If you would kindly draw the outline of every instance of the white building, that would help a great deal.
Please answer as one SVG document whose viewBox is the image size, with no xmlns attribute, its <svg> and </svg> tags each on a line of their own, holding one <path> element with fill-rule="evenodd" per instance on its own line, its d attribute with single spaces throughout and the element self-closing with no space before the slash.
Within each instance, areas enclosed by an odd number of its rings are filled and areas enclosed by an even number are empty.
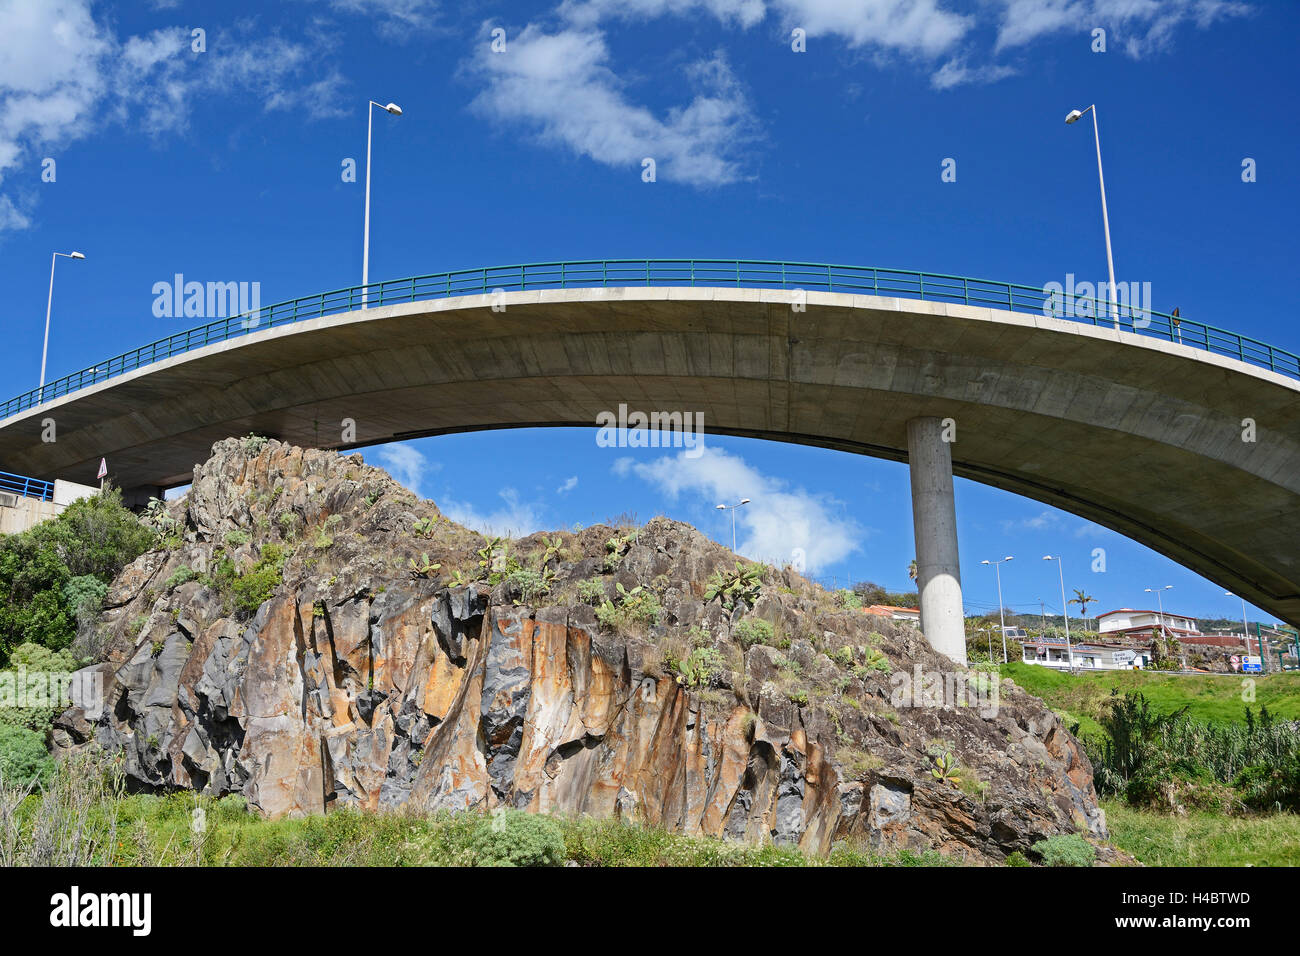
<svg viewBox="0 0 1300 956">
<path fill-rule="evenodd" d="M 1080 669 L 1094 670 L 1103 669 L 1119 669 L 1124 670 L 1145 668 L 1150 662 L 1150 652 L 1145 649 L 1096 642 L 1076 644 L 1072 645 L 1073 667 Z M 1058 668 L 1069 668 L 1071 664 L 1071 650 L 1064 641 L 1051 641 L 1024 642 L 1022 660 L 1026 663 Z"/>
<path fill-rule="evenodd" d="M 1151 640 L 1160 627 L 1162 620 L 1165 632 L 1176 638 L 1200 634 L 1197 619 L 1172 612 L 1164 612 L 1123 608 L 1097 615 L 1099 633 L 1136 641 Z"/>
</svg>

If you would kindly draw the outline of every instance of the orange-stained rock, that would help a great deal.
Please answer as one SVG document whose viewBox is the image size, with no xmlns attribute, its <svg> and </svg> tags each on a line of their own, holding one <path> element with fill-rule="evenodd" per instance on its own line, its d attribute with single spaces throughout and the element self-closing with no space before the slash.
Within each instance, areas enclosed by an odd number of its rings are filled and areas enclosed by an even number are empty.
<svg viewBox="0 0 1300 956">
<path fill-rule="evenodd" d="M 1087 758 L 1057 716 L 1006 681 L 995 711 L 895 695 L 902 679 L 953 671 L 915 631 L 833 606 L 820 590 L 791 571 L 765 570 L 755 608 L 704 601 L 704 580 L 735 567 L 736 557 L 685 525 L 657 518 L 633 534 L 603 526 L 565 535 L 560 547 L 536 535 L 503 547 L 448 521 L 358 457 L 229 439 L 196 472 L 190 495 L 170 506 L 187 539 L 180 550 L 143 555 L 115 581 L 103 624 L 114 636 L 102 665 L 107 699 L 100 715 L 76 707 L 58 719 L 56 743 L 73 748 L 93 738 L 124 753 L 126 773 L 142 788 L 192 787 L 214 794 L 239 793 L 268 817 L 318 813 L 347 805 L 373 812 L 403 806 L 429 811 L 514 806 L 536 811 L 624 817 L 686 833 L 793 844 L 819 854 L 841 839 L 865 841 L 879 849 L 933 849 L 967 861 L 996 861 L 1044 836 L 1084 828 L 1105 835 Z M 197 580 L 161 594 L 155 589 L 181 566 L 212 568 L 236 528 L 253 538 L 239 549 L 246 564 L 280 553 L 284 582 L 254 614 L 236 611 L 230 597 Z M 578 583 L 598 581 L 610 609 L 649 592 L 660 607 L 653 626 L 631 618 L 609 628 L 578 595 Z M 942 741 L 965 775 L 988 785 L 979 800 L 932 774 L 934 741 Z M 739 646 L 731 629 L 742 618 L 760 616 L 789 638 L 781 647 Z M 427 555 L 446 570 L 413 577 L 409 560 Z M 878 649 L 890 670 L 852 665 L 870 660 Z M 489 580 L 450 584 L 450 570 Z"/>
</svg>

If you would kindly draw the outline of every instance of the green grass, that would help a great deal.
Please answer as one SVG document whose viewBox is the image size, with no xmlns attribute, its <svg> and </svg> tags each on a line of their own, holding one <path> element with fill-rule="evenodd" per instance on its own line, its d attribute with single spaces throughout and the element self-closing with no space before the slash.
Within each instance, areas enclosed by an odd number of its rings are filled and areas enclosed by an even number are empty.
<svg viewBox="0 0 1300 956">
<path fill-rule="evenodd" d="M 1044 700 L 1053 710 L 1065 712 L 1080 723 L 1080 735 L 1087 736 L 1102 733 L 1094 718 L 1115 687 L 1121 694 L 1139 690 L 1159 712 L 1168 713 L 1187 705 L 1189 716 L 1195 720 L 1219 724 L 1244 723 L 1246 706 L 1257 711 L 1263 705 L 1277 718 L 1292 720 L 1300 719 L 1300 671 L 1254 677 L 1255 701 L 1249 702 L 1242 700 L 1244 676 L 1174 675 L 1141 671 L 1098 671 L 1073 675 L 1047 667 L 1012 661 L 1000 668 L 1002 674 L 1030 693 Z"/>
<path fill-rule="evenodd" d="M 1243 817 L 1231 817 L 1208 812 L 1190 811 L 1184 816 L 1133 809 L 1118 801 L 1103 801 L 1112 844 L 1130 853 L 1144 864 L 1151 866 L 1300 866 L 1300 816 L 1284 813 Z"/>
<path fill-rule="evenodd" d="M 117 799 L 117 829 L 111 848 L 105 839 L 92 861 L 95 865 L 138 866 L 474 866 L 472 847 L 475 831 L 490 821 L 484 812 L 421 814 L 408 812 L 364 813 L 349 809 L 304 818 L 267 821 L 246 810 L 238 799 L 216 800 L 179 793 L 166 796 L 138 795 Z M 707 837 L 692 837 L 617 820 L 555 816 L 563 833 L 567 860 L 587 867 L 688 866 L 802 867 L 807 866 L 929 866 L 954 864 L 933 852 L 880 855 L 856 844 L 838 843 L 826 859 L 785 846 L 740 844 Z M 106 835 L 108 800 L 95 808 L 90 829 Z M 193 828 L 196 808 L 203 810 L 204 826 L 200 835 Z"/>
</svg>

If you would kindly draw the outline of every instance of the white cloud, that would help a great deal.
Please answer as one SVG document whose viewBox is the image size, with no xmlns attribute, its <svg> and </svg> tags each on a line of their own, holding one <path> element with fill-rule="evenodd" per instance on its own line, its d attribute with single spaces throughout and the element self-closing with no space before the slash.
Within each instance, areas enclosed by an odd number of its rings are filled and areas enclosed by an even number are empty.
<svg viewBox="0 0 1300 956">
<path fill-rule="evenodd" d="M 1108 46 L 1118 43 L 1118 48 L 1133 58 L 1167 50 L 1171 46 L 1174 30 L 1187 22 L 1203 30 L 1224 19 L 1251 14 L 1251 6 L 1238 0 L 1001 0 L 1002 6 L 996 50 L 1000 51 L 1027 44 L 1050 34 L 1071 30 L 1087 36 L 1093 28 L 1106 28 Z"/>
<path fill-rule="evenodd" d="M 430 462 L 416 447 L 405 444 L 393 444 L 378 447 L 372 450 L 374 459 L 397 481 L 417 494 L 423 495 L 422 485 L 429 473 L 440 469 L 442 464 Z"/>
<path fill-rule="evenodd" d="M 766 13 L 763 0 L 564 0 L 559 7 L 560 16 L 577 25 L 592 26 L 603 20 L 614 18 L 626 19 L 648 19 L 665 15 L 690 16 L 701 10 L 713 16 L 723 23 L 733 23 L 748 28 L 762 20 Z"/>
<path fill-rule="evenodd" d="M 774 7 L 779 10 L 785 26 L 805 28 L 809 37 L 834 35 L 854 47 L 871 47 L 932 57 L 940 55 L 954 48 L 973 26 L 974 18 L 949 12 L 941 8 L 935 0 L 773 0 Z"/>
<path fill-rule="evenodd" d="M 993 65 L 970 68 L 964 59 L 954 59 L 945 62 L 941 68 L 931 75 L 931 86 L 937 90 L 947 90 L 960 85 L 992 83 L 1016 74 L 1017 70 L 1013 67 Z"/>
<path fill-rule="evenodd" d="M 699 458 L 687 458 L 685 452 L 640 464 L 631 458 L 621 458 L 613 465 L 616 476 L 634 475 L 650 483 L 674 501 L 684 493 L 697 496 L 708 505 L 750 498 L 751 502 L 735 511 L 739 552 L 749 557 L 780 564 L 791 560 L 794 549 L 804 550 L 807 571 L 812 574 L 843 559 L 860 549 L 865 532 L 853 519 L 844 516 L 842 503 L 827 495 L 814 494 L 759 472 L 739 457 L 709 446 Z M 728 518 L 726 536 L 729 544 L 730 522 Z"/>
<path fill-rule="evenodd" d="M 951 49 L 970 30 L 973 18 L 944 10 L 937 0 L 771 0 L 770 5 L 763 0 L 564 0 L 557 13 L 570 23 L 582 27 L 592 27 L 605 20 L 646 20 L 663 16 L 690 17 L 703 13 L 724 24 L 750 28 L 764 20 L 770 11 L 781 20 L 783 29 L 803 28 L 809 37 L 835 36 L 852 47 L 865 47 L 934 56 Z"/>
<path fill-rule="evenodd" d="M 506 487 L 498 493 L 504 505 L 492 510 L 482 511 L 468 503 L 449 499 L 439 502 L 440 510 L 454 521 L 485 534 L 512 537 L 524 536 L 545 528 L 540 512 L 534 505 L 521 501 L 516 489 Z"/>
<path fill-rule="evenodd" d="M 662 116 L 628 100 L 622 83 L 609 66 L 609 53 L 603 33 L 596 29 L 574 28 L 549 32 L 531 23 L 519 35 L 509 40 L 508 55 L 492 53 L 487 42 L 480 43 L 470 69 L 485 87 L 473 100 L 473 107 L 487 117 L 505 124 L 521 124 L 545 143 L 562 146 L 605 165 L 627 168 L 629 175 L 639 175 L 643 158 L 655 159 L 658 178 L 700 186 L 724 185 L 746 178 L 744 148 L 754 137 L 755 124 L 748 102 L 721 52 L 684 70 L 699 91 L 688 104 L 668 109 Z"/>
<path fill-rule="evenodd" d="M 121 38 L 92 16 L 90 0 L 0 0 L 0 161 L 0 184 L 12 169 L 35 158 L 51 155 L 109 123 L 135 124 L 152 135 L 184 131 L 195 99 L 203 95 L 244 96 L 265 110 L 292 109 L 314 118 L 337 114 L 342 77 L 335 68 L 320 65 L 323 40 L 318 37 L 301 42 L 258 31 L 251 22 L 222 33 L 208 32 L 206 53 L 193 52 L 189 28 L 169 26 L 144 35 Z M 0 232 L 27 227 L 31 212 L 19 209 L 11 196 L 0 195 Z"/>
<path fill-rule="evenodd" d="M 577 476 L 571 476 L 562 483 L 556 490 L 556 494 L 564 494 L 574 489 L 578 484 L 578 480 Z"/>
</svg>

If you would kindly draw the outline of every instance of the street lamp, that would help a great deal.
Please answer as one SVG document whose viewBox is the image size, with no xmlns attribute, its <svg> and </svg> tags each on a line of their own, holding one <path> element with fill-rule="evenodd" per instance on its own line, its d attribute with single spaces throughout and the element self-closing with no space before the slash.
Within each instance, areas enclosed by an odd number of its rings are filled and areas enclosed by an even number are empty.
<svg viewBox="0 0 1300 956">
<path fill-rule="evenodd" d="M 1247 612 L 1244 598 L 1240 598 L 1242 606 L 1243 622 L 1243 630 L 1247 655 L 1250 653 L 1248 624 L 1247 621 Z M 1227 596 L 1239 596 L 1230 591 L 1223 592 Z M 1261 652 L 1261 658 L 1263 657 Z"/>
<path fill-rule="evenodd" d="M 1077 109 L 1071 110 L 1064 121 L 1071 125 L 1081 118 L 1084 113 L 1091 111 L 1093 120 L 1099 172 L 1099 178 L 1109 275 L 1110 306 L 1116 331 L 1120 329 L 1119 317 L 1116 305 L 1116 287 L 1106 199 L 1102 165 L 1095 104 L 1081 111 Z"/>
<path fill-rule="evenodd" d="M 1150 593 L 1156 593 L 1158 600 L 1159 615 L 1161 634 L 1161 638 L 1164 639 L 1166 635 L 1166 627 L 1163 618 L 1163 609 L 1162 594 L 1164 590 L 1172 589 L 1172 584 L 1158 589 L 1149 588 L 1145 588 L 1143 592 Z"/>
<path fill-rule="evenodd" d="M 39 386 L 40 392 L 38 401 L 43 403 L 48 347 L 48 342 L 52 304 L 52 297 L 55 265 L 58 257 L 63 256 L 72 259 L 86 259 L 85 255 L 77 250 L 70 253 L 54 253 L 52 257 L 51 270 L 47 303 L 47 309 Z"/>
<path fill-rule="evenodd" d="M 1074 667 L 1074 662 L 1068 622 L 1068 605 L 1066 601 L 1063 579 L 1063 562 L 1061 556 L 1044 555 L 1043 561 L 1057 561 L 1063 607 L 1063 613 L 1068 656 L 1069 656 L 1069 666 L 1072 674 Z"/>
<path fill-rule="evenodd" d="M 736 537 L 735 510 L 744 505 L 750 503 L 751 499 L 743 498 L 738 504 L 729 506 L 725 504 L 717 504 L 716 510 L 731 510 L 733 537 L 733 544 L 732 551 L 736 552 Z"/>
<path fill-rule="evenodd" d="M 371 146 L 373 123 L 373 107 L 377 106 L 389 113 L 396 116 L 402 115 L 402 110 L 397 104 L 390 102 L 384 106 L 370 99 L 368 107 L 368 124 L 367 147 L 364 236 L 363 245 L 363 270 L 362 309 L 368 308 L 368 269 L 369 247 L 370 203 L 371 161 Z"/>
<path fill-rule="evenodd" d="M 997 579 L 1001 631 L 1004 655 L 1004 663 L 1007 663 L 1008 659 L 1006 636 L 1005 631 L 1005 616 L 1003 606 L 1000 582 L 1000 564 L 1009 561 L 1013 560 L 1013 556 L 1007 556 L 1002 559 L 996 561 L 982 560 L 981 565 L 988 565 L 992 564 L 995 568 Z"/>
</svg>

